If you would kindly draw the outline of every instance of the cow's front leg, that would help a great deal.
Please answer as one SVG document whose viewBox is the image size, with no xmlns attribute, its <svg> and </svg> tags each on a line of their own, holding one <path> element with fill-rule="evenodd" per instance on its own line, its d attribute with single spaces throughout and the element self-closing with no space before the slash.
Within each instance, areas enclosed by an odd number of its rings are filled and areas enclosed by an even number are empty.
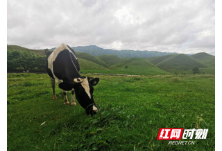
<svg viewBox="0 0 222 151">
<path fill-rule="evenodd" d="M 55 92 L 55 79 L 51 78 L 50 77 L 51 81 L 51 85 L 53 90 L 53 99 L 57 99 Z"/>
<path fill-rule="evenodd" d="M 67 96 L 67 91 L 62 90 L 64 98 L 64 102 L 65 106 L 67 104 L 69 104 Z"/>
<path fill-rule="evenodd" d="M 74 89 L 72 89 L 71 92 L 72 93 L 71 104 L 73 106 L 77 105 L 76 104 L 74 97 Z"/>
</svg>

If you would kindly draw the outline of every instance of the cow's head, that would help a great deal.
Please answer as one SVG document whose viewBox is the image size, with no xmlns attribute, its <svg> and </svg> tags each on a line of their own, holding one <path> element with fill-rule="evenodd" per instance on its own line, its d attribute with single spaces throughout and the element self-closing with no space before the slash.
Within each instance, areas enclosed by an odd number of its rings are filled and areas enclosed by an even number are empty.
<svg viewBox="0 0 222 151">
<path fill-rule="evenodd" d="M 91 78 L 83 77 L 79 77 L 81 78 L 76 78 L 74 79 L 75 85 L 75 90 L 76 98 L 80 105 L 86 110 L 86 114 L 91 115 L 91 116 L 97 113 L 98 112 L 98 108 L 96 106 L 93 98 L 93 94 L 94 88 L 93 86 L 97 85 L 99 81 L 99 78 L 95 78 L 91 80 L 89 79 Z"/>
</svg>

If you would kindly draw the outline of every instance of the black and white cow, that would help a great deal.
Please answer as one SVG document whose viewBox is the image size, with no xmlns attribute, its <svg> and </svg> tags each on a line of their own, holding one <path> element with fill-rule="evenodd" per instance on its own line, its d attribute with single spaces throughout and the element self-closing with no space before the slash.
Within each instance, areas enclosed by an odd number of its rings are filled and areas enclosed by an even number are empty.
<svg viewBox="0 0 222 151">
<path fill-rule="evenodd" d="M 80 67 L 78 61 L 78 60 L 74 51 L 72 48 L 65 44 L 61 44 L 61 46 L 57 47 L 53 52 L 45 54 L 47 55 L 48 62 L 47 67 L 48 65 L 47 72 L 51 78 L 51 82 L 53 90 L 53 99 L 57 99 L 55 92 L 55 81 L 58 85 L 60 89 L 61 88 L 63 92 L 64 98 L 64 104 L 69 104 L 66 94 L 68 90 L 72 92 L 71 105 L 76 105 L 76 103 L 74 97 L 74 93 L 75 91 L 77 101 L 78 101 L 81 106 L 86 110 L 86 114 L 92 115 L 96 113 L 98 110 L 95 104 L 93 97 L 93 93 L 94 89 L 93 86 L 97 85 L 99 81 L 99 78 L 90 79 L 89 77 L 81 77 L 79 73 Z"/>
</svg>

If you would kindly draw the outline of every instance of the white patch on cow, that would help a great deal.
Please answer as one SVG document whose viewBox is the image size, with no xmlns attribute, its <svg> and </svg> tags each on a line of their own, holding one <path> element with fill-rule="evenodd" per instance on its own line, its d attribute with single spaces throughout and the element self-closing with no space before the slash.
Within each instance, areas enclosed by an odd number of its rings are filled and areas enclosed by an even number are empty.
<svg viewBox="0 0 222 151">
<path fill-rule="evenodd" d="M 99 110 L 93 105 L 93 110 L 96 112 Z"/>
<path fill-rule="evenodd" d="M 51 71 L 53 75 L 53 77 L 54 77 L 57 84 L 59 84 L 63 82 L 64 81 L 59 79 L 54 75 L 53 64 L 53 63 L 57 57 L 60 52 L 66 49 L 72 54 L 73 54 L 73 55 L 77 60 L 77 58 L 72 51 L 68 48 L 66 44 L 63 43 L 53 51 L 50 55 L 48 59 L 48 67 Z M 72 64 L 75 66 L 76 70 L 78 69 L 76 67 L 74 63 Z"/>
<path fill-rule="evenodd" d="M 81 78 L 82 82 L 81 83 L 82 87 L 84 88 L 86 93 L 87 93 L 90 99 L 91 99 L 90 89 L 89 86 L 88 79 L 86 78 Z"/>
<path fill-rule="evenodd" d="M 57 78 L 55 78 L 55 80 L 58 85 L 63 82 L 62 78 L 61 80 Z"/>
<path fill-rule="evenodd" d="M 83 79 L 79 78 L 74 78 L 74 80 L 72 80 L 76 83 L 80 83 L 83 82 Z"/>
<path fill-rule="evenodd" d="M 74 89 L 73 87 L 72 91 L 71 104 L 72 105 L 74 105 L 75 107 L 76 103 L 74 97 Z"/>
</svg>

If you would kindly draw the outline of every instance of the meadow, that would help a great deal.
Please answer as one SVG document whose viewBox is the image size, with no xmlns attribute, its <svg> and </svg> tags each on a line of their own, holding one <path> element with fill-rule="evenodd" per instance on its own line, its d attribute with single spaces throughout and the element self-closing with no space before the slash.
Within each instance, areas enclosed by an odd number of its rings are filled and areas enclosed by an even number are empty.
<svg viewBox="0 0 222 151">
<path fill-rule="evenodd" d="M 190 74 L 182 75 L 168 74 L 158 75 L 124 76 L 118 76 L 87 74 L 80 74 L 84 76 L 100 77 L 99 85 L 95 86 L 94 95 L 95 104 L 99 107 L 99 112 L 92 117 L 86 115 L 84 110 L 77 102 L 77 106 L 63 105 L 63 96 L 61 90 L 56 86 L 57 101 L 52 99 L 52 90 L 50 81 L 47 74 L 22 73 L 7 73 L 7 149 L 10 151 L 18 150 L 27 151 L 63 151 L 80 150 L 123 151 L 127 151 L 131 150 L 138 151 L 144 150 L 159 151 L 165 150 L 196 151 L 211 151 L 215 150 L 215 78 L 214 74 Z M 182 128 L 189 129 L 196 128 L 209 129 L 206 140 L 191 139 L 196 143 L 193 145 L 168 145 L 169 141 L 156 140 L 160 128 Z M 68 96 L 69 102 L 72 96 L 69 91 Z"/>
</svg>

